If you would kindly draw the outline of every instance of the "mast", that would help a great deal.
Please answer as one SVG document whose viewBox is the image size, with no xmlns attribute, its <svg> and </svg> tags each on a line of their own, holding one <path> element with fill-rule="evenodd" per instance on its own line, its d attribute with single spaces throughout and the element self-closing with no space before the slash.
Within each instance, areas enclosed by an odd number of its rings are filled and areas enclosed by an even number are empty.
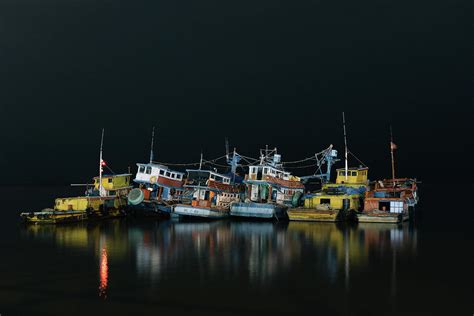
<svg viewBox="0 0 474 316">
<path fill-rule="evenodd" d="M 102 194 L 102 182 L 103 164 L 103 156 L 102 158 L 103 152 L 103 145 L 104 133 L 104 129 L 103 127 L 102 131 L 100 148 L 99 171 L 99 196 L 103 195 Z"/>
<path fill-rule="evenodd" d="M 199 170 L 201 170 L 203 158 L 203 154 L 201 150 L 200 161 L 199 166 Z"/>
<path fill-rule="evenodd" d="M 343 130 L 344 136 L 345 154 L 345 178 L 346 182 L 348 178 L 348 151 L 347 144 L 346 131 L 345 120 L 345 116 L 344 112 L 342 112 L 343 120 Z"/>
<path fill-rule="evenodd" d="M 394 154 L 394 150 L 396 147 L 396 146 L 393 141 L 392 128 L 391 124 L 390 126 L 390 144 L 391 158 L 392 176 L 393 186 L 395 186 L 395 169 Z"/>
<path fill-rule="evenodd" d="M 153 155 L 154 139 L 155 132 L 155 128 L 153 125 L 152 134 L 151 142 L 150 155 L 150 165 L 152 162 L 154 157 Z"/>
</svg>

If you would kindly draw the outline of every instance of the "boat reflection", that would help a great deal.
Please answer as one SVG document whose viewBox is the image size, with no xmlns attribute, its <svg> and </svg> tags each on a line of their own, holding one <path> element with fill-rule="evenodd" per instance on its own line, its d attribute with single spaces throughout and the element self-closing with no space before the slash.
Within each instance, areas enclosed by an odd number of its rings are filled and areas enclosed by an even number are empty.
<svg viewBox="0 0 474 316">
<path fill-rule="evenodd" d="M 96 223 L 87 223 L 59 226 L 28 226 L 23 231 L 23 237 L 40 241 L 53 241 L 58 246 L 94 254 L 98 263 L 99 296 L 105 299 L 114 276 L 109 273 L 114 265 L 126 266 L 127 271 L 119 270 L 130 276 L 136 275 L 143 284 L 148 284 L 153 287 L 159 285 L 160 281 L 181 278 L 201 283 L 213 280 L 223 281 L 227 278 L 257 285 L 267 285 L 297 273 L 305 274 L 310 278 L 322 278 L 331 283 L 342 282 L 348 290 L 351 286 L 350 277 L 353 270 L 367 268 L 370 262 L 388 258 L 392 261 L 392 279 L 394 283 L 396 278 L 397 252 L 412 255 L 416 252 L 417 242 L 416 229 L 406 224 L 396 226 L 384 224 L 337 225 L 333 223 L 290 222 L 286 223 L 227 221 L 205 222 L 188 222 L 170 221 L 156 222 L 121 219 Z M 396 284 L 392 285 L 392 291 L 396 293 Z"/>
</svg>

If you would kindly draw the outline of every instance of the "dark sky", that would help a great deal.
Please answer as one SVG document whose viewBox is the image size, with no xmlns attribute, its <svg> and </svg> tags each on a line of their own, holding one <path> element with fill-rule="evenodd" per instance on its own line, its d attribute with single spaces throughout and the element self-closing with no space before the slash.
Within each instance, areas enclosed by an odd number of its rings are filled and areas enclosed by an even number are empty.
<svg viewBox="0 0 474 316">
<path fill-rule="evenodd" d="M 84 182 L 96 174 L 101 127 L 106 127 L 105 158 L 115 171 L 125 171 L 127 167 L 148 159 L 151 126 L 157 126 L 156 159 L 162 161 L 198 161 L 201 148 L 208 159 L 224 154 L 224 136 L 242 153 L 255 156 L 265 144 L 278 147 L 285 160 L 300 159 L 333 144 L 342 152 L 341 111 L 346 113 L 350 149 L 370 167 L 372 179 L 390 176 L 388 144 L 390 123 L 398 146 L 397 159 L 399 176 L 415 176 L 428 183 L 447 179 L 470 181 L 465 168 L 472 175 L 470 150 L 473 145 L 472 64 L 472 5 L 467 1 L 421 1 L 369 0 L 312 1 L 132 0 L 113 1 L 71 0 L 2 0 L 0 4 L 0 164 L 2 168 L 1 184 L 46 184 Z"/>
</svg>

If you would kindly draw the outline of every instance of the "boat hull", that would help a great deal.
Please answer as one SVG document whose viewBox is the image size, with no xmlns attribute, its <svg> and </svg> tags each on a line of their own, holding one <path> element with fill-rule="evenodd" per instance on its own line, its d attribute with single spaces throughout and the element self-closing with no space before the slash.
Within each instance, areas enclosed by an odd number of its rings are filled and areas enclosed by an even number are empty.
<svg viewBox="0 0 474 316">
<path fill-rule="evenodd" d="M 137 205 L 127 205 L 127 214 L 138 216 L 150 217 L 167 218 L 169 217 L 172 210 L 172 205 L 167 205 L 159 203 L 143 202 Z"/>
<path fill-rule="evenodd" d="M 282 205 L 271 203 L 264 203 L 242 202 L 238 202 L 236 203 L 232 203 L 230 207 L 230 214 L 231 216 L 251 218 L 270 219 L 276 218 L 277 219 L 287 219 L 286 211 L 288 207 L 284 205 Z"/>
<path fill-rule="evenodd" d="M 288 217 L 290 221 L 305 221 L 328 222 L 337 222 L 349 220 L 353 211 L 343 210 L 320 210 L 313 208 L 292 208 L 287 211 Z"/>
<path fill-rule="evenodd" d="M 24 222 L 28 224 L 56 224 L 74 222 L 78 222 L 82 221 L 87 220 L 87 213 L 78 211 L 45 211 L 40 212 L 22 213 L 21 216 Z"/>
<path fill-rule="evenodd" d="M 409 215 L 404 213 L 385 213 L 387 214 L 375 213 L 368 212 L 366 213 L 358 213 L 357 216 L 358 222 L 363 223 L 388 223 L 395 224 L 400 223 L 409 219 Z"/>
<path fill-rule="evenodd" d="M 194 217 L 212 219 L 220 219 L 229 217 L 229 211 L 224 209 L 219 209 L 211 207 L 203 207 L 188 205 L 178 205 L 180 204 L 174 206 L 173 210 L 173 214 L 181 216 Z"/>
</svg>

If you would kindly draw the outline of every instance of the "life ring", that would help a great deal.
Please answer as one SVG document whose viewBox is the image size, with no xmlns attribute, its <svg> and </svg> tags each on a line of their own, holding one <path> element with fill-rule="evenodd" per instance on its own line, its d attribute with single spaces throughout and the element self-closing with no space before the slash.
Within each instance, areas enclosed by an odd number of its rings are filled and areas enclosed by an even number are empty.
<svg viewBox="0 0 474 316">
<path fill-rule="evenodd" d="M 157 179 L 157 177 L 156 176 L 152 176 L 151 178 L 150 176 L 150 183 L 156 183 Z"/>
</svg>

